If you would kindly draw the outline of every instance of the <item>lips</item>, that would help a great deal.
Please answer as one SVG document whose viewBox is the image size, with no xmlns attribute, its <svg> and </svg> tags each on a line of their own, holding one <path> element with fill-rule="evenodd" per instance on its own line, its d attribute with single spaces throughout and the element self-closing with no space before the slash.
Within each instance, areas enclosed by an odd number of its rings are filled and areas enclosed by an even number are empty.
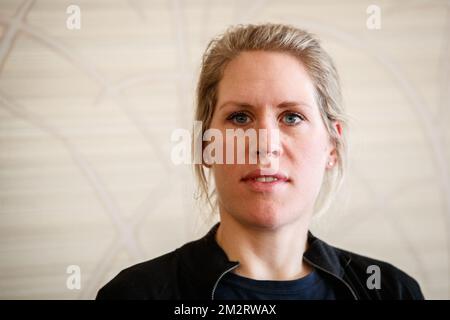
<svg viewBox="0 0 450 320">
<path fill-rule="evenodd" d="M 251 172 L 244 176 L 241 180 L 249 189 L 255 192 L 262 192 L 266 193 L 269 192 L 273 192 L 280 189 L 284 186 L 290 181 L 286 174 L 279 172 L 272 174 L 267 174 L 267 169 L 265 173 L 264 170 L 259 169 Z"/>
<path fill-rule="evenodd" d="M 262 169 L 258 169 L 253 171 L 252 171 L 243 177 L 242 180 L 243 181 L 253 180 L 261 182 L 265 182 L 267 183 L 275 181 L 286 182 L 289 180 L 286 174 L 279 172 L 272 174 L 267 174 L 267 171 L 266 171 Z"/>
</svg>

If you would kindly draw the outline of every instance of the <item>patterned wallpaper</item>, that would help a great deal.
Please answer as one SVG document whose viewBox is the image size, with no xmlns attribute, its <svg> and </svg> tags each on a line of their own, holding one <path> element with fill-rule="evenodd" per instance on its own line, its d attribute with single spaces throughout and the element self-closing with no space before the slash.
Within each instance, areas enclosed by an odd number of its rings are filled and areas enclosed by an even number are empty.
<svg viewBox="0 0 450 320">
<path fill-rule="evenodd" d="M 189 166 L 175 166 L 170 160 L 172 131 L 177 128 L 191 128 L 193 97 L 201 55 L 209 40 L 231 24 L 268 21 L 294 24 L 317 34 L 335 60 L 342 79 L 346 107 L 351 118 L 350 137 L 350 168 L 345 185 L 328 213 L 315 219 L 313 229 L 318 236 L 338 246 L 390 262 L 418 279 L 427 298 L 449 299 L 450 155 L 450 2 L 436 0 L 424 1 L 317 1 L 127 0 L 35 0 L 0 0 L 0 299 L 92 299 L 100 287 L 126 266 L 155 257 L 203 235 L 215 220 L 207 221 L 194 198 L 193 176 Z"/>
</svg>

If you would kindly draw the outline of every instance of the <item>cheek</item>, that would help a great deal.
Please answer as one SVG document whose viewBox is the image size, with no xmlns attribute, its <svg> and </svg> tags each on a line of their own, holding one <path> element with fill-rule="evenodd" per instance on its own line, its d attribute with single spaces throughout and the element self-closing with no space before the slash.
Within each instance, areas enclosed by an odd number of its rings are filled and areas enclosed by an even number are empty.
<svg viewBox="0 0 450 320">
<path fill-rule="evenodd" d="M 314 140 L 301 138 L 299 139 L 295 139 L 287 148 L 286 155 L 291 167 L 298 174 L 315 176 L 325 170 L 326 156 L 327 156 L 325 144 L 322 140 Z"/>
<path fill-rule="evenodd" d="M 212 167 L 214 179 L 216 184 L 216 188 L 223 190 L 230 188 L 234 188 L 233 187 L 239 179 L 239 170 L 238 165 L 215 165 Z"/>
<path fill-rule="evenodd" d="M 212 169 L 215 183 L 216 194 L 220 203 L 241 203 L 246 200 L 242 198 L 242 193 L 239 188 L 240 174 L 239 175 L 240 170 L 239 165 L 214 165 Z"/>
<path fill-rule="evenodd" d="M 303 152 L 307 154 L 311 157 L 320 157 L 326 154 L 326 152 L 328 145 L 328 134 L 321 120 L 316 119 L 313 123 L 311 123 L 304 127 L 302 129 L 289 139 L 292 144 L 297 146 L 296 147 L 299 151 L 303 150 Z"/>
</svg>

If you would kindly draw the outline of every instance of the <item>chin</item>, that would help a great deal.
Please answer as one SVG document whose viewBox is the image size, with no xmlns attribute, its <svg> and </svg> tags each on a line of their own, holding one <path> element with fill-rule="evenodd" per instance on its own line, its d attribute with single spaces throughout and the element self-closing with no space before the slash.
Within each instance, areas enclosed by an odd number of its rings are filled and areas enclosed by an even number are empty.
<svg viewBox="0 0 450 320">
<path fill-rule="evenodd" d="M 246 224 L 253 227 L 258 228 L 273 230 L 283 226 L 291 222 L 293 217 L 283 208 L 263 207 L 256 208 L 249 208 L 244 211 L 246 212 L 241 212 L 242 220 L 245 220 Z"/>
</svg>

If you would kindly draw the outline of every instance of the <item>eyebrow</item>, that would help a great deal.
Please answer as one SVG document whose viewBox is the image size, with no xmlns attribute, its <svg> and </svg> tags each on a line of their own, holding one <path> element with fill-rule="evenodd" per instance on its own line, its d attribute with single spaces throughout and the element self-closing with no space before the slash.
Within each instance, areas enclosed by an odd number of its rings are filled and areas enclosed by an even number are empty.
<svg viewBox="0 0 450 320">
<path fill-rule="evenodd" d="M 313 108 L 308 104 L 302 101 L 284 101 L 276 106 L 278 107 L 276 108 L 285 108 L 297 106 L 305 106 L 309 108 Z M 218 110 L 222 109 L 224 107 L 229 104 L 238 106 L 243 107 L 251 108 L 255 108 L 254 106 L 248 103 L 235 101 L 227 101 L 219 106 Z"/>
</svg>

